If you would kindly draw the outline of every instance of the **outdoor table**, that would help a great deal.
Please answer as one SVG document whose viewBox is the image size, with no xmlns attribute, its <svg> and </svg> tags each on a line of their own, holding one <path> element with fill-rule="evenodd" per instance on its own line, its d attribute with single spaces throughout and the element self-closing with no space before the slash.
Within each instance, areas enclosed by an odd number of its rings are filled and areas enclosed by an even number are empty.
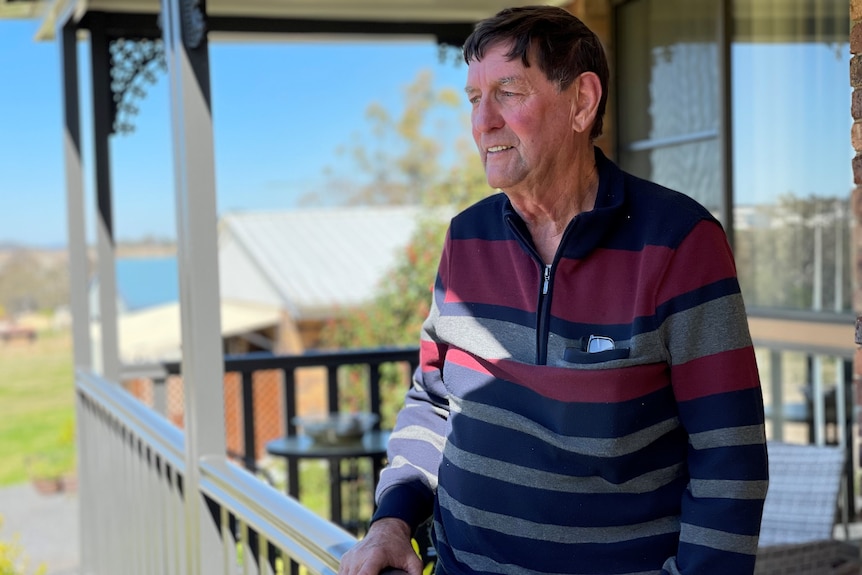
<svg viewBox="0 0 862 575">
<path fill-rule="evenodd" d="M 283 457 L 288 461 L 287 469 L 298 469 L 298 465 L 290 465 L 302 459 L 325 459 L 329 461 L 330 481 L 331 521 L 350 530 L 357 529 L 358 516 L 351 516 L 346 523 L 342 517 L 342 499 L 341 486 L 344 481 L 352 481 L 357 479 L 356 463 L 362 459 L 370 459 L 372 463 L 372 492 L 376 488 L 380 471 L 383 467 L 390 431 L 382 430 L 373 430 L 365 433 L 360 440 L 338 444 L 322 444 L 305 435 L 287 436 L 270 441 L 266 445 L 266 450 L 270 455 Z M 287 494 L 299 500 L 299 478 L 290 476 L 288 471 Z M 342 475 L 340 463 L 344 460 L 351 462 L 352 472 L 346 476 Z M 357 515 L 358 499 L 353 502 L 353 515 Z"/>
</svg>

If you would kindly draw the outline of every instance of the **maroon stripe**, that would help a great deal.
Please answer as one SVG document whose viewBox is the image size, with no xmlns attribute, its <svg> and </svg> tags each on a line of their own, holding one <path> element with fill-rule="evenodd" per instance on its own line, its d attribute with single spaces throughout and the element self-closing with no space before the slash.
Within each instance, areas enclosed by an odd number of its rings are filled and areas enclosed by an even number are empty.
<svg viewBox="0 0 862 575">
<path fill-rule="evenodd" d="M 672 368 L 672 379 L 674 383 L 674 393 L 679 401 L 693 400 L 712 395 L 754 388 L 759 386 L 759 379 L 752 347 L 746 347 L 699 358 Z"/>
<path fill-rule="evenodd" d="M 626 401 L 647 395 L 669 384 L 666 364 L 649 364 L 617 369 L 591 370 L 578 370 L 561 367 L 532 365 L 508 360 L 486 361 L 457 349 L 450 349 L 445 360 L 482 375 L 504 380 L 523 386 L 546 398 L 558 401 L 571 402 L 612 403 Z"/>
<path fill-rule="evenodd" d="M 453 241 L 449 246 L 450 261 L 457 262 L 464 268 L 449 269 L 447 265 L 444 281 L 446 286 L 445 303 L 460 303 L 464 302 L 496 305 L 528 311 L 535 311 L 540 285 L 539 267 L 514 240 L 494 241 L 471 239 Z M 505 276 L 506 280 L 500 281 L 501 275 Z"/>
<path fill-rule="evenodd" d="M 675 297 L 709 284 L 735 276 L 735 268 L 730 250 L 723 230 L 713 222 L 703 221 L 697 225 L 677 249 L 674 255 L 674 262 L 661 284 L 657 299 L 659 305 Z"/>
</svg>

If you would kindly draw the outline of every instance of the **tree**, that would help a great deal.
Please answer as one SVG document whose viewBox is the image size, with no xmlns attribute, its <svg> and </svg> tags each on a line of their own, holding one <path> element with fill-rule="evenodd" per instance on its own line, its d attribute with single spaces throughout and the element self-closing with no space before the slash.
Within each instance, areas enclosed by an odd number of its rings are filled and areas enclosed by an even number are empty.
<svg viewBox="0 0 862 575">
<path fill-rule="evenodd" d="M 449 218 L 468 205 L 493 192 L 486 183 L 484 172 L 472 142 L 468 140 L 469 129 L 465 118 L 461 117 L 453 148 L 455 159 L 449 167 L 442 167 L 440 139 L 427 134 L 431 118 L 443 108 L 452 110 L 457 100 L 452 90 L 434 91 L 431 73 L 423 72 L 405 90 L 405 108 L 401 117 L 393 118 L 380 105 L 371 105 L 368 115 L 373 141 L 366 143 L 361 140 L 354 143 L 352 156 L 363 171 L 371 176 L 370 182 L 354 187 L 342 186 L 342 203 L 371 205 L 419 203 L 426 208 L 416 231 L 372 301 L 367 305 L 329 323 L 323 333 L 324 346 L 348 348 L 412 345 L 418 344 L 421 325 L 428 313 L 436 271 Z M 396 409 L 402 399 L 405 374 L 393 366 L 387 366 L 381 379 L 382 415 L 383 424 L 391 427 Z M 341 395 L 356 408 L 363 408 L 364 374 L 352 370 L 342 382 Z"/>
<path fill-rule="evenodd" d="M 40 257 L 37 252 L 24 249 L 18 249 L 11 253 L 0 269 L 0 303 L 6 312 L 13 316 L 22 313 L 44 310 L 51 310 L 68 301 L 68 278 L 65 258 Z"/>
<path fill-rule="evenodd" d="M 851 280 L 850 207 L 846 198 L 815 196 L 803 197 L 788 193 L 779 196 L 774 204 L 763 204 L 752 207 L 742 225 L 737 224 L 735 254 L 742 292 L 749 306 L 766 306 L 799 309 L 851 310 Z"/>
<path fill-rule="evenodd" d="M 453 89 L 436 89 L 433 84 L 433 74 L 427 70 L 419 72 L 415 80 L 404 88 L 404 109 L 399 117 L 395 117 L 380 103 L 374 102 L 367 108 L 365 116 L 370 125 L 367 133 L 355 135 L 352 143 L 339 147 L 337 153 L 346 160 L 348 176 L 342 175 L 331 166 L 326 169 L 329 178 L 325 190 L 309 193 L 300 200 L 304 204 L 334 203 L 344 205 L 392 205 L 419 204 L 441 182 L 443 141 L 451 139 L 453 133 L 463 133 L 463 123 L 458 110 L 459 97 Z"/>
</svg>

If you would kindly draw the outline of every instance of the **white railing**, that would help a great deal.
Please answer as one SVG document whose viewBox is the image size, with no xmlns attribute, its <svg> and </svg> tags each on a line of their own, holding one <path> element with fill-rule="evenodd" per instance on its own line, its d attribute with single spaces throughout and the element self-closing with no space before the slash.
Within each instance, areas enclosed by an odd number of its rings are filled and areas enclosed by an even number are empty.
<svg viewBox="0 0 862 575">
<path fill-rule="evenodd" d="M 200 529 L 189 529 L 185 511 L 183 481 L 185 476 L 184 439 L 182 431 L 113 383 L 89 372 L 78 372 L 76 386 L 79 426 L 79 451 L 81 522 L 82 574 L 181 574 L 186 572 L 186 552 L 198 552 L 207 573 L 274 574 L 289 570 L 291 560 L 313 574 L 335 574 L 342 554 L 357 541 L 350 533 L 319 517 L 293 499 L 272 488 L 221 456 L 207 456 L 199 463 L 201 508 Z M 189 541 L 188 533 L 202 533 L 197 540 Z"/>
</svg>

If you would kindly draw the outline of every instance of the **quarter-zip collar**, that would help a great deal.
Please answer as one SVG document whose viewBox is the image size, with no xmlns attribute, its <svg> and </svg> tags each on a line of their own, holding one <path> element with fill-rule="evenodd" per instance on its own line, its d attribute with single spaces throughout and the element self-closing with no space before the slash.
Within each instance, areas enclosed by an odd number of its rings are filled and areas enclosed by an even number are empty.
<svg viewBox="0 0 862 575">
<path fill-rule="evenodd" d="M 594 147 L 599 182 L 595 205 L 592 210 L 578 214 L 569 223 L 561 238 L 561 242 L 553 261 L 553 266 L 561 257 L 574 258 L 583 258 L 600 245 L 602 240 L 618 222 L 625 208 L 625 190 L 621 182 L 623 175 L 619 168 L 604 155 L 600 148 Z M 522 246 L 538 261 L 538 256 L 525 222 L 517 213 L 508 198 L 502 205 L 502 217 L 513 227 L 517 237 L 527 244 Z"/>
<path fill-rule="evenodd" d="M 524 250 L 528 252 L 539 267 L 541 280 L 538 292 L 536 326 L 536 363 L 541 365 L 547 363 L 547 350 L 550 326 L 550 315 L 553 287 L 553 276 L 560 257 L 579 259 L 585 257 L 600 245 L 603 239 L 620 221 L 625 210 L 625 190 L 621 181 L 623 176 L 618 167 L 605 157 L 602 151 L 596 146 L 595 153 L 599 182 L 595 204 L 592 210 L 578 214 L 568 224 L 561 238 L 561 242 L 551 265 L 545 265 L 537 252 L 525 222 L 517 213 L 508 198 L 503 204 L 503 218 Z"/>
</svg>

